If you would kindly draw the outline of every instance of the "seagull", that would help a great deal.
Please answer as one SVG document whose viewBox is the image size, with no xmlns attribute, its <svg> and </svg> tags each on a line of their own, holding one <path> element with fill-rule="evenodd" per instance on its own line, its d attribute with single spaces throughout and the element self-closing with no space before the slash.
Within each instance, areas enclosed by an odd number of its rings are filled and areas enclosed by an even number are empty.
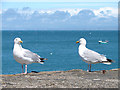
<svg viewBox="0 0 120 90">
<path fill-rule="evenodd" d="M 23 43 L 23 41 L 19 38 L 15 38 L 14 41 L 13 55 L 14 59 L 19 63 L 22 65 L 22 72 L 23 74 L 27 74 L 27 64 L 38 63 L 43 64 L 44 60 L 48 60 L 46 58 L 42 58 L 38 55 L 34 53 L 29 50 L 22 48 L 21 43 Z M 25 64 L 25 72 L 23 72 L 23 64 Z"/>
<path fill-rule="evenodd" d="M 91 64 L 101 63 L 110 65 L 113 61 L 114 63 L 114 61 L 105 57 L 105 56 L 98 53 L 87 48 L 86 47 L 86 40 L 83 38 L 82 38 L 78 41 L 76 41 L 76 43 L 80 43 L 78 50 L 79 54 L 81 58 L 84 62 L 88 63 L 88 70 L 87 71 L 91 72 Z M 90 68 L 89 70 L 89 66 L 90 64 Z"/>
</svg>

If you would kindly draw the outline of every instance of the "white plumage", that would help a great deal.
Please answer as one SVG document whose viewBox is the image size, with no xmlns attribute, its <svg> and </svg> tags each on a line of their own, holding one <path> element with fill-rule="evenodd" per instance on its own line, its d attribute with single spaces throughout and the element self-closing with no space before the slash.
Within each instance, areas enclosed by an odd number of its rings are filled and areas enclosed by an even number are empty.
<svg viewBox="0 0 120 90">
<path fill-rule="evenodd" d="M 48 60 L 46 58 L 42 58 L 38 55 L 26 49 L 22 48 L 21 44 L 19 43 L 23 43 L 22 42 L 20 38 L 15 38 L 14 41 L 14 45 L 13 54 L 14 58 L 18 63 L 22 64 L 22 73 L 23 71 L 23 64 L 25 64 L 25 73 L 24 74 L 28 73 L 27 72 L 27 64 L 35 63 L 39 63 L 43 64 L 44 61 L 42 60 Z"/>
<path fill-rule="evenodd" d="M 101 63 L 105 64 L 109 64 L 107 65 L 112 64 L 110 63 L 114 61 L 109 59 L 108 59 L 104 56 L 98 53 L 87 48 L 86 47 L 86 40 L 83 38 L 80 39 L 80 40 L 75 43 L 80 43 L 78 50 L 79 54 L 81 58 L 84 62 L 88 63 L 88 69 L 90 72 L 91 70 L 91 64 Z M 89 69 L 89 63 L 90 64 L 90 71 Z"/>
</svg>

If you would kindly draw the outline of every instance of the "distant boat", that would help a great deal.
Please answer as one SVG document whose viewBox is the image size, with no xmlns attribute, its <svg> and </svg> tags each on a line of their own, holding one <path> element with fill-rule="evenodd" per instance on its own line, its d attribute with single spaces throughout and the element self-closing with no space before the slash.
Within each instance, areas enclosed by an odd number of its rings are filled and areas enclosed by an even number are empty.
<svg viewBox="0 0 120 90">
<path fill-rule="evenodd" d="M 103 41 L 101 40 L 97 42 L 99 42 L 99 44 L 105 44 L 109 42 L 108 40 Z"/>
</svg>

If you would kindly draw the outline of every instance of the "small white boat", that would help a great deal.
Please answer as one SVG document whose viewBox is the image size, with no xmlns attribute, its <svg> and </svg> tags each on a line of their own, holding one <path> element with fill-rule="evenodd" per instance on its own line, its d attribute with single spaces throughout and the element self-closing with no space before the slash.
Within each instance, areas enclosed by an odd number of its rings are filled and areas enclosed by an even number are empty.
<svg viewBox="0 0 120 90">
<path fill-rule="evenodd" d="M 105 44 L 109 42 L 108 40 L 103 41 L 101 40 L 97 42 L 99 42 L 99 44 Z"/>
</svg>

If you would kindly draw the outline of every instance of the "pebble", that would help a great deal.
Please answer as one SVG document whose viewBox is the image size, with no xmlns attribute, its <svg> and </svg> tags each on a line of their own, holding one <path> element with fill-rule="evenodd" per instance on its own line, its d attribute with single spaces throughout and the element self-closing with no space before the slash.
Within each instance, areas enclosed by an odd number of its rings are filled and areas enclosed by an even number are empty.
<svg viewBox="0 0 120 90">
<path fill-rule="evenodd" d="M 81 70 L 76 69 L 78 70 L 61 71 L 58 73 L 57 71 L 51 72 L 46 72 L 42 73 L 44 72 L 34 73 L 30 73 L 26 75 L 7 76 L 2 76 L 2 84 L 0 88 L 2 87 L 5 88 L 12 88 L 16 87 L 17 88 L 22 88 L 20 87 L 25 88 L 118 88 L 118 71 L 116 70 L 106 70 L 108 71 L 104 74 L 103 75 L 102 71 L 92 72 L 91 73 Z"/>
</svg>

